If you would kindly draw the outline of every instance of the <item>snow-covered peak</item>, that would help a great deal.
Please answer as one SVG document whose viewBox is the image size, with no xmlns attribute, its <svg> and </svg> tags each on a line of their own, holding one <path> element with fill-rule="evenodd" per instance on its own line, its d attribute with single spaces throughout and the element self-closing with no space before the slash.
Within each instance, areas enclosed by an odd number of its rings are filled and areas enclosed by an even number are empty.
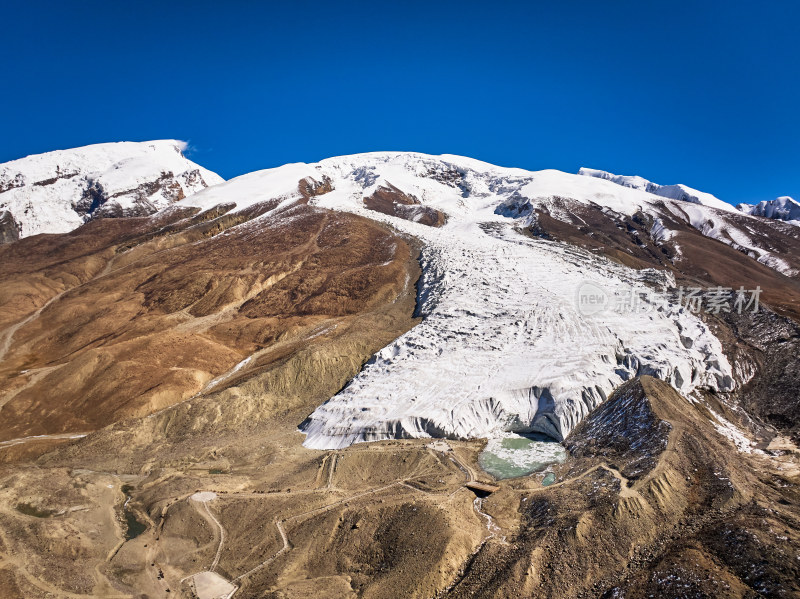
<svg viewBox="0 0 800 599">
<path fill-rule="evenodd" d="M 307 177 L 318 181 L 326 177 L 334 181 L 346 181 L 356 194 L 368 195 L 378 188 L 392 185 L 449 214 L 453 215 L 481 208 L 490 204 L 497 205 L 511 198 L 524 198 L 542 205 L 555 196 L 598 205 L 629 215 L 668 199 L 738 213 L 732 206 L 710 195 L 681 185 L 659 186 L 638 177 L 622 177 L 601 171 L 582 169 L 579 176 L 552 169 L 537 171 L 497 166 L 471 158 L 453 155 L 433 155 L 409 152 L 372 152 L 328 158 L 317 163 L 295 163 L 247 174 L 231 180 L 227 185 L 236 187 L 238 210 L 264 199 L 264 190 L 269 189 L 271 198 L 296 194 L 298 181 Z M 230 193 L 233 187 L 205 190 L 188 202 L 207 209 L 219 202 L 221 197 Z"/>
<path fill-rule="evenodd" d="M 619 185 L 645 191 L 661 197 L 698 204 L 732 212 L 736 209 L 731 205 L 708 193 L 697 190 L 682 184 L 664 185 L 657 184 L 638 176 L 630 176 L 616 175 L 605 171 L 581 167 L 579 171 L 579 175 L 609 180 Z"/>
<path fill-rule="evenodd" d="M 0 164 L 0 171 L 5 175 L 14 172 L 20 173 L 31 183 L 44 180 L 56 174 L 76 173 L 90 166 L 95 171 L 104 171 L 122 162 L 139 159 L 156 155 L 162 161 L 175 163 L 175 159 L 181 159 L 187 143 L 177 140 L 159 140 L 148 142 L 119 142 L 95 144 L 71 149 L 50 151 L 45 153 L 32 155 Z"/>
<path fill-rule="evenodd" d="M 59 150 L 31 156 L 0 164 L 0 211 L 6 211 L 13 217 L 20 237 L 41 233 L 55 233 L 71 231 L 93 216 L 140 216 L 149 214 L 207 187 L 224 181 L 218 175 L 188 160 L 183 154 L 185 142 L 174 140 L 160 140 L 147 142 L 123 142 L 98 144 L 67 150 Z"/>
<path fill-rule="evenodd" d="M 601 171 L 581 170 L 581 174 L 571 174 L 556 170 L 531 171 L 497 166 L 474 159 L 452 155 L 437 156 L 411 152 L 375 152 L 329 158 L 316 163 L 296 163 L 243 175 L 221 186 L 202 191 L 183 203 L 207 209 L 221 203 L 235 201 L 238 211 L 258 202 L 279 199 L 293 201 L 302 196 L 298 183 L 305 179 L 316 182 L 329 181 L 334 191 L 325 195 L 325 204 L 349 210 L 365 210 L 364 199 L 383 188 L 396 188 L 422 205 L 456 221 L 473 217 L 476 211 L 493 211 L 506 216 L 530 215 L 536 210 L 544 210 L 557 219 L 570 223 L 572 216 L 561 200 L 571 200 L 631 217 L 641 212 L 650 215 L 660 228 L 664 216 L 682 221 L 703 233 L 744 252 L 765 264 L 791 276 L 795 270 L 773 254 L 771 248 L 756 240 L 730 217 L 747 218 L 740 211 L 710 195 L 681 185 L 659 186 L 636 177 L 620 177 Z M 669 231 L 662 231 L 664 240 L 670 237 Z"/>
<path fill-rule="evenodd" d="M 800 203 L 788 196 L 783 196 L 774 200 L 768 201 L 763 201 L 755 205 L 744 204 L 740 204 L 736 207 L 745 214 L 790 222 L 790 223 L 800 225 Z"/>
<path fill-rule="evenodd" d="M 233 178 L 221 185 L 209 187 L 182 201 L 183 205 L 195 206 L 205 210 L 224 203 L 235 201 L 237 210 L 241 210 L 263 201 L 279 198 L 295 199 L 299 196 L 298 185 L 301 180 L 308 178 L 320 177 L 320 171 L 312 165 L 301 163 L 291 163 L 275 168 L 260 170 Z"/>
<path fill-rule="evenodd" d="M 525 198 L 544 205 L 553 197 L 567 198 L 581 202 L 600 205 L 625 214 L 632 214 L 662 200 L 633 186 L 622 187 L 609 180 L 595 179 L 551 169 L 536 171 L 498 166 L 470 158 L 452 155 L 439 156 L 407 152 L 374 152 L 329 158 L 316 163 L 295 163 L 247 174 L 233 179 L 221 187 L 203 191 L 186 202 L 204 208 L 212 207 L 236 190 L 238 210 L 265 199 L 265 190 L 270 189 L 269 198 L 296 196 L 298 180 L 305 178 L 320 180 L 327 177 L 340 187 L 344 184 L 360 199 L 381 187 L 391 185 L 452 216 L 490 206 L 495 207 L 511 198 Z"/>
</svg>

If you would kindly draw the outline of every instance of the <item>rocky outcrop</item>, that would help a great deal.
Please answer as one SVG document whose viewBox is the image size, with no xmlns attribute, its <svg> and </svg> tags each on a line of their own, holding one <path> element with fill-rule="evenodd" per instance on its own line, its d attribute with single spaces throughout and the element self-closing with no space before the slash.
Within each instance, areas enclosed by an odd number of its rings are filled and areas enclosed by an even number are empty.
<svg viewBox="0 0 800 599">
<path fill-rule="evenodd" d="M 504 543 L 490 541 L 483 545 L 442 598 L 537 597 L 556 598 L 603 597 L 791 597 L 799 593 L 797 561 L 788 559 L 800 544 L 797 485 L 790 482 L 796 475 L 772 466 L 765 457 L 741 455 L 733 444 L 716 432 L 703 405 L 689 403 L 664 382 L 646 376 L 630 381 L 590 414 L 566 441 L 572 457 L 556 469 L 557 486 L 533 489 L 521 480 L 514 490 L 520 526 Z"/>
<path fill-rule="evenodd" d="M 318 181 L 312 177 L 303 178 L 298 184 L 298 191 L 302 198 L 306 200 L 311 199 L 309 198 L 320 196 L 330 192 L 334 190 L 332 179 L 327 176 L 323 176 L 320 181 Z"/>
<path fill-rule="evenodd" d="M 671 425 L 665 420 L 658 417 L 656 408 L 642 385 L 641 379 L 637 378 L 618 388 L 610 398 L 595 409 L 565 440 L 565 445 L 572 456 L 583 458 L 602 458 L 614 464 L 624 464 L 623 473 L 628 479 L 638 478 L 654 469 L 660 455 L 667 447 Z"/>
<path fill-rule="evenodd" d="M 423 206 L 417 198 L 403 192 L 391 184 L 381 186 L 372 194 L 364 198 L 363 203 L 366 208 L 391 216 L 433 227 L 442 227 L 448 220 L 443 212 L 427 206 Z"/>
<path fill-rule="evenodd" d="M 19 239 L 19 226 L 10 211 L 4 210 L 0 212 L 0 244 L 12 242 Z"/>
<path fill-rule="evenodd" d="M 0 175 L 0 194 L 7 192 L 13 189 L 19 188 L 25 186 L 25 179 L 21 173 L 17 173 L 15 174 L 7 172 L 2 172 Z"/>
<path fill-rule="evenodd" d="M 105 190 L 101 181 L 92 181 L 74 207 L 76 212 L 86 218 L 113 218 L 146 216 L 152 214 L 165 205 L 184 199 L 186 195 L 179 179 L 173 172 L 164 172 L 156 180 L 144 182 L 133 188 L 109 193 Z M 204 188 L 206 184 L 196 169 L 191 176 L 180 175 L 182 178 Z"/>
</svg>

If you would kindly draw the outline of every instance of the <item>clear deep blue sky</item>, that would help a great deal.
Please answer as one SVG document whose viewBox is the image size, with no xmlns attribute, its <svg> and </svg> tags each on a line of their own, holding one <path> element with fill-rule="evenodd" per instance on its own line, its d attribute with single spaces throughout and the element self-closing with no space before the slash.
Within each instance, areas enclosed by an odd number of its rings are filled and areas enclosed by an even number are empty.
<svg viewBox="0 0 800 599">
<path fill-rule="evenodd" d="M 595 1 L 417 3 L 343 2 L 106 2 L 4 2 L 0 41 L 0 162 L 43 151 L 108 141 L 178 138 L 191 142 L 190 157 L 227 178 L 286 163 L 366 151 L 395 150 L 463 154 L 505 166 L 576 171 L 581 165 L 643 176 L 660 183 L 684 182 L 733 203 L 800 195 L 800 17 L 795 2 L 699 2 Z"/>
</svg>

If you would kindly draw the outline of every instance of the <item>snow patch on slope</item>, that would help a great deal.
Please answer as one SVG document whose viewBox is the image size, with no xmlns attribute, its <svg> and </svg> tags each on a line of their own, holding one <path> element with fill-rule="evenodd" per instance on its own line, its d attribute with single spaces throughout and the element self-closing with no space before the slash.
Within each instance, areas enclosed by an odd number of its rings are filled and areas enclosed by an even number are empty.
<svg viewBox="0 0 800 599">
<path fill-rule="evenodd" d="M 719 434 L 730 440 L 736 447 L 738 451 L 745 453 L 764 453 L 759 450 L 754 448 L 756 444 L 747 437 L 744 432 L 722 416 L 710 408 L 706 406 L 713 418 L 711 421 L 712 424 Z"/>
</svg>

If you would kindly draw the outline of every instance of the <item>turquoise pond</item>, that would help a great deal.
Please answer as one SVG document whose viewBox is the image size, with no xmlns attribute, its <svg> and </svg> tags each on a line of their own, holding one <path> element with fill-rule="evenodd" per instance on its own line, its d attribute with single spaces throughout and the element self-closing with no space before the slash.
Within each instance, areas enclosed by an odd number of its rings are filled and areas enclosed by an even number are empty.
<svg viewBox="0 0 800 599">
<path fill-rule="evenodd" d="M 549 465 L 565 462 L 566 452 L 561 444 L 543 435 L 522 435 L 505 432 L 502 436 L 490 439 L 485 448 L 479 456 L 478 462 L 482 469 L 497 479 L 505 479 L 519 477 L 546 470 Z M 541 483 L 545 486 L 555 481 L 555 476 L 549 472 Z"/>
</svg>

